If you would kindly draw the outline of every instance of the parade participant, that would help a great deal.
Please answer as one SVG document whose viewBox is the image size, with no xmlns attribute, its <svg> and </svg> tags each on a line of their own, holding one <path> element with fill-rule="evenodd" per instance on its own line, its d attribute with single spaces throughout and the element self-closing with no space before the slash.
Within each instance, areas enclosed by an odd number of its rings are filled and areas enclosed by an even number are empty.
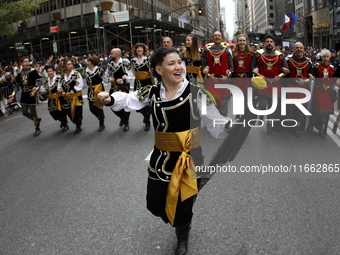
<svg viewBox="0 0 340 255">
<path fill-rule="evenodd" d="M 107 66 L 105 74 L 106 77 L 109 77 L 109 81 L 111 82 L 111 87 L 109 93 L 112 94 L 113 92 L 120 91 L 127 93 L 129 93 L 130 87 L 129 81 L 133 78 L 133 74 L 131 68 L 131 64 L 129 60 L 121 58 L 121 50 L 118 48 L 113 48 L 110 53 L 110 57 L 111 59 Z M 118 126 L 124 126 L 123 131 L 129 131 L 129 120 L 130 112 L 127 112 L 123 109 L 119 111 L 113 111 L 121 120 Z"/>
<path fill-rule="evenodd" d="M 21 96 L 20 103 L 22 107 L 22 114 L 34 122 L 35 130 L 34 137 L 38 136 L 41 132 L 40 127 L 41 118 L 38 118 L 36 110 L 37 100 L 36 94 L 39 90 L 41 85 L 41 77 L 36 70 L 30 67 L 30 60 L 28 57 L 24 57 L 21 59 L 22 69 L 16 77 L 16 85 L 15 92 L 9 96 L 9 104 L 13 101 L 14 96 L 20 87 L 21 92 Z"/>
<path fill-rule="evenodd" d="M 340 112 L 337 116 L 336 120 L 333 125 L 332 131 L 335 135 L 340 123 Z M 340 88 L 338 88 L 337 91 L 337 109 L 340 110 Z M 340 78 L 340 67 L 336 68 L 336 69 L 333 77 Z M 340 87 L 340 79 L 337 79 L 336 82 L 336 86 L 339 87 Z"/>
<path fill-rule="evenodd" d="M 164 37 L 162 43 L 163 47 L 173 47 L 173 40 L 169 37 L 165 36 L 167 37 Z"/>
<path fill-rule="evenodd" d="M 183 77 L 184 69 L 179 55 L 175 48 L 169 47 L 161 47 L 155 51 L 150 60 L 153 75 L 160 83 L 139 94 L 135 93 L 127 94 L 117 92 L 110 95 L 104 92 L 99 94 L 101 101 L 116 111 L 123 108 L 130 111 L 140 109 L 149 103 L 152 109 L 153 123 L 155 131 L 155 144 L 148 168 L 149 175 L 147 189 L 147 207 L 154 215 L 162 218 L 164 222 L 169 223 L 176 228 L 178 242 L 176 254 L 186 254 L 191 221 L 193 214 L 192 210 L 199 180 L 195 178 L 195 173 L 190 172 L 189 160 L 193 159 L 192 163 L 199 165 L 203 164 L 202 150 L 199 143 L 199 127 L 202 119 L 210 133 L 216 138 L 227 138 L 227 133 L 223 125 L 214 125 L 214 119 L 223 118 L 210 100 L 207 100 L 207 114 L 201 116 L 201 106 L 202 90 L 198 87 L 191 84 Z"/>
<path fill-rule="evenodd" d="M 257 76 L 261 76 L 265 79 L 267 84 L 267 88 L 256 91 L 259 98 L 259 108 L 263 110 L 271 108 L 272 104 L 272 88 L 278 88 L 278 101 L 280 101 L 280 90 L 281 86 L 280 82 L 280 78 L 284 77 L 289 71 L 287 63 L 284 56 L 281 52 L 275 51 L 275 44 L 274 39 L 271 35 L 267 35 L 264 39 L 264 49 L 259 50 L 255 53 L 252 61 L 251 68 L 252 72 Z M 270 135 L 272 134 L 272 127 L 274 126 L 273 119 L 280 119 L 279 110 L 280 112 L 279 102 L 275 112 L 272 114 L 267 116 L 267 134 Z"/>
<path fill-rule="evenodd" d="M 241 34 L 237 36 L 237 40 L 236 45 L 232 52 L 233 56 L 233 63 L 234 69 L 232 75 L 232 83 L 236 86 L 241 89 L 246 98 L 248 88 L 252 88 L 251 77 L 253 76 L 251 68 L 252 59 L 254 54 L 250 49 L 248 36 L 245 34 Z M 245 110 L 247 106 L 247 100 L 245 100 Z"/>
<path fill-rule="evenodd" d="M 60 98 L 61 94 L 58 90 L 58 85 L 60 82 L 60 76 L 56 75 L 54 67 L 51 65 L 47 65 L 45 68 L 48 77 L 45 81 L 45 87 L 48 94 L 47 93 L 48 99 L 48 110 L 53 119 L 57 121 L 62 121 L 66 117 L 63 114 L 61 106 Z M 62 132 L 64 132 L 69 129 L 68 125 L 61 122 L 60 127 L 61 129 L 62 127 Z"/>
<path fill-rule="evenodd" d="M 132 49 L 133 57 L 131 61 L 132 69 L 135 76 L 134 87 L 134 91 L 139 90 L 144 90 L 148 86 L 154 85 L 155 83 L 150 71 L 149 50 L 147 46 L 143 43 L 136 43 Z M 136 111 L 141 113 L 144 117 L 143 122 L 145 125 L 145 131 L 150 131 L 150 122 L 151 108 L 147 105 L 143 109 Z"/>
<path fill-rule="evenodd" d="M 219 104 L 220 102 L 219 109 L 221 114 L 227 117 L 228 111 L 228 100 L 230 96 L 230 93 L 228 89 L 214 88 L 215 84 L 224 84 L 228 83 L 228 78 L 231 74 L 233 70 L 233 63 L 231 54 L 226 46 L 222 45 L 222 33 L 216 30 L 213 35 L 214 44 L 206 47 L 203 53 L 203 66 L 205 66 L 203 70 L 203 74 L 209 79 L 206 81 L 205 86 L 212 94 L 217 97 Z"/>
<path fill-rule="evenodd" d="M 333 113 L 334 109 L 332 97 L 333 91 L 333 84 L 334 66 L 329 64 L 331 55 L 331 52 L 327 49 L 323 49 L 320 53 L 322 63 L 316 63 L 316 76 L 315 74 L 316 81 L 314 86 L 313 107 L 312 122 L 312 126 L 316 127 L 319 131 L 319 136 L 324 139 L 327 133 L 327 127 L 329 119 L 329 115 Z"/>
<path fill-rule="evenodd" d="M 185 44 L 186 50 L 181 53 L 181 57 L 184 63 L 183 63 L 185 67 L 186 73 L 186 79 L 192 83 L 197 85 L 199 86 L 203 86 L 202 81 L 203 83 L 202 77 L 203 79 L 202 66 L 202 58 L 201 53 L 198 46 L 198 41 L 197 36 L 193 35 L 194 34 L 189 34 L 186 38 L 186 42 Z M 199 80 L 196 79 L 199 78 Z"/>
<path fill-rule="evenodd" d="M 304 45 L 300 42 L 296 42 L 293 48 L 294 52 L 293 55 L 288 55 L 287 60 L 290 72 L 287 77 L 290 78 L 287 83 L 288 87 L 309 89 L 309 82 L 314 79 L 313 72 L 312 64 L 309 59 L 307 59 L 304 55 L 305 50 Z M 304 115 L 298 107 L 294 104 L 287 104 L 287 115 L 290 119 L 294 119 L 297 124 L 293 129 L 293 133 L 298 139 L 300 136 L 299 131 L 300 125 L 303 121 Z M 301 93 L 288 93 L 287 96 L 288 99 L 297 99 L 304 98 L 304 95 Z M 308 102 L 303 105 L 307 106 Z"/>
<path fill-rule="evenodd" d="M 81 132 L 82 130 L 81 128 L 83 116 L 83 98 L 82 96 L 83 80 L 79 72 L 74 70 L 73 62 L 67 58 L 64 62 L 63 71 L 64 73 L 61 78 L 58 86 L 58 90 L 62 92 L 63 99 L 62 100 L 62 109 L 64 117 L 61 124 L 65 127 L 63 129 L 65 132 L 68 128 L 67 119 L 67 115 L 74 124 L 76 124 L 76 129 L 74 132 L 75 135 Z"/>
<path fill-rule="evenodd" d="M 89 108 L 92 114 L 98 118 L 99 122 L 99 127 L 96 132 L 102 132 L 105 128 L 104 122 L 105 114 L 104 116 L 103 106 L 100 102 L 97 95 L 101 92 L 105 90 L 103 84 L 102 84 L 104 73 L 102 69 L 98 67 L 99 61 L 98 57 L 95 55 L 90 55 L 87 59 L 87 63 L 88 65 L 85 72 L 85 79 L 88 89 L 87 95 L 89 103 Z"/>
</svg>

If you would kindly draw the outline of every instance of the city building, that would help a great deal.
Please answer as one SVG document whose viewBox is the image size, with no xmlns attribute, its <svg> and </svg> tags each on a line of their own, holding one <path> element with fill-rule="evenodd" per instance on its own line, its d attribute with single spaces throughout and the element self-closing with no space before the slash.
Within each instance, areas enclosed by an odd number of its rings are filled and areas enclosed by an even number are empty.
<svg viewBox="0 0 340 255">
<path fill-rule="evenodd" d="M 108 54 L 112 47 L 118 47 L 124 50 L 129 50 L 136 42 L 142 42 L 146 44 L 152 49 L 161 45 L 163 36 L 168 36 L 172 38 L 175 46 L 185 42 L 186 35 L 190 33 L 196 34 L 200 39 L 200 44 L 211 39 L 214 30 L 219 30 L 221 24 L 220 5 L 218 0 L 169 0 L 153 0 L 103 0 L 99 1 L 83 0 L 46 0 L 41 3 L 41 8 L 35 11 L 30 21 L 13 24 L 18 33 L 14 38 L 9 39 L 4 36 L 0 36 L 0 57 L 3 61 L 16 60 L 23 55 L 32 54 L 35 59 L 44 59 L 51 55 L 86 55 L 93 52 L 99 54 Z M 203 15 L 198 15 L 198 9 L 203 10 Z"/>
</svg>

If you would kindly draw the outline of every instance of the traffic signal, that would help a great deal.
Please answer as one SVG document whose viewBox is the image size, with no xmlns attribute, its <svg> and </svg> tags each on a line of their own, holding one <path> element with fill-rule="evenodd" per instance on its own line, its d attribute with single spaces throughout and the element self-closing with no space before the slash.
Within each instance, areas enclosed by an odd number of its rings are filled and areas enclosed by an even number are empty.
<svg viewBox="0 0 340 255">
<path fill-rule="evenodd" d="M 199 8 L 198 10 L 198 14 L 199 16 L 203 16 L 204 15 L 204 11 L 203 8 Z"/>
</svg>

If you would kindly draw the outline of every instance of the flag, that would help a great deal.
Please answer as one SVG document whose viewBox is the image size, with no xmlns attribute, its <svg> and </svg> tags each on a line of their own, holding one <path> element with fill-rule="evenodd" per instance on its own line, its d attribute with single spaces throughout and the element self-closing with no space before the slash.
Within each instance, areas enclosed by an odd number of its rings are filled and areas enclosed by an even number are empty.
<svg viewBox="0 0 340 255">
<path fill-rule="evenodd" d="M 298 19 L 298 18 L 291 10 L 290 13 L 290 28 L 294 28 L 293 27 Z"/>
<path fill-rule="evenodd" d="M 99 28 L 99 21 L 98 8 L 96 7 L 94 7 L 94 15 L 95 17 L 94 28 Z"/>
<path fill-rule="evenodd" d="M 31 62 L 34 62 L 35 60 L 33 54 L 31 53 L 29 57 L 30 57 Z"/>
<path fill-rule="evenodd" d="M 285 13 L 284 20 L 282 26 L 281 32 L 284 33 L 287 28 L 289 27 L 290 23 L 290 19 Z"/>
<path fill-rule="evenodd" d="M 182 21 L 182 22 L 186 23 L 190 22 L 191 18 L 189 20 L 188 17 L 188 11 L 186 11 L 180 16 L 179 16 L 178 20 Z"/>
</svg>

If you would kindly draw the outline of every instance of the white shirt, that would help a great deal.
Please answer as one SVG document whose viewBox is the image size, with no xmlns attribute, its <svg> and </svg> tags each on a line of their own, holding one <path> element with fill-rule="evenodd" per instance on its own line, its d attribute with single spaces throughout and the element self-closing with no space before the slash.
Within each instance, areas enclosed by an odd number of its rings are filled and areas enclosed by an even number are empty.
<svg viewBox="0 0 340 255">
<path fill-rule="evenodd" d="M 79 73 L 78 74 L 76 81 L 77 83 L 74 87 L 75 92 L 79 92 L 80 91 L 83 89 L 83 80 Z M 69 81 L 72 75 L 75 71 L 73 69 L 68 76 L 65 72 L 64 76 L 64 80 L 66 81 Z M 62 85 L 60 82 L 58 85 L 58 90 Z"/>
<path fill-rule="evenodd" d="M 202 107 L 201 98 L 197 97 L 197 106 L 199 114 L 208 131 L 209 131 L 214 138 L 221 139 L 225 139 L 228 135 L 225 129 L 225 124 L 228 119 L 220 114 L 217 108 L 213 105 L 207 105 L 206 114 L 202 115 Z M 139 101 L 139 97 L 137 91 L 132 93 L 116 92 L 111 94 L 115 101 L 111 108 L 114 112 L 123 109 L 127 112 L 141 109 L 150 103 L 148 97 L 142 102 Z M 190 84 L 186 79 L 182 85 L 177 91 L 171 100 L 166 99 L 166 92 L 163 83 L 160 83 L 160 97 L 164 102 L 173 100 L 181 96 L 186 88 Z M 226 122 L 222 124 L 216 124 L 215 121 L 217 120 L 225 120 Z M 221 123 L 221 121 L 218 122 Z"/>
</svg>

